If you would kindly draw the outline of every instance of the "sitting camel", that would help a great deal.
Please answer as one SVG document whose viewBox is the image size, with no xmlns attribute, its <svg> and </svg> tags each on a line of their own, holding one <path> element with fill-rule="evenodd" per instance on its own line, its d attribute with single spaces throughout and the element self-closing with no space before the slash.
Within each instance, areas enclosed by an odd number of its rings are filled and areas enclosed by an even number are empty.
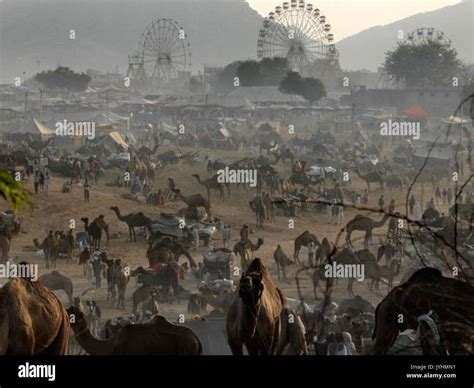
<svg viewBox="0 0 474 388">
<path fill-rule="evenodd" d="M 112 206 L 110 209 L 115 212 L 116 215 L 119 220 L 126 223 L 129 229 L 130 241 L 136 241 L 135 227 L 144 227 L 150 230 L 151 224 L 151 219 L 147 217 L 141 212 L 127 214 L 129 215 L 122 216 L 118 207 Z"/>
<path fill-rule="evenodd" d="M 52 271 L 51 273 L 43 275 L 39 277 L 38 281 L 42 282 L 48 289 L 52 291 L 63 290 L 66 294 L 68 298 L 69 304 L 73 304 L 73 284 L 70 278 L 63 275 L 56 271 Z"/>
<path fill-rule="evenodd" d="M 112 338 L 105 340 L 100 340 L 92 336 L 88 328 L 83 312 L 77 306 L 73 306 L 68 309 L 69 316 L 72 317 L 71 324 L 73 330 L 80 345 L 91 355 L 138 355 L 142 356 L 149 355 L 202 355 L 202 345 L 200 340 L 192 330 L 183 326 L 174 325 L 169 322 L 162 316 L 155 316 L 151 321 L 141 324 L 126 325 L 115 334 Z"/>
</svg>

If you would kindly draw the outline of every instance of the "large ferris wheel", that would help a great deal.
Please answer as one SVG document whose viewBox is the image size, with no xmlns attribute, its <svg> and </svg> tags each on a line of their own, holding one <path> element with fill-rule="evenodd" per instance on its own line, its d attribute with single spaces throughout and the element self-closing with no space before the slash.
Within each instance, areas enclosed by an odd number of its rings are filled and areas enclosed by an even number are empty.
<svg viewBox="0 0 474 388">
<path fill-rule="evenodd" d="M 185 71 L 189 71 L 191 66 L 191 57 L 190 46 L 184 29 L 175 21 L 171 19 L 159 19 L 154 21 L 146 27 L 142 34 L 139 42 L 138 55 L 144 71 L 148 78 L 157 79 L 161 81 L 168 81 L 178 77 L 179 72 Z"/>
<path fill-rule="evenodd" d="M 338 55 L 334 42 L 334 36 L 331 31 L 331 26 L 327 22 L 326 18 L 319 10 L 303 0 L 291 0 L 291 2 L 285 2 L 279 6 L 264 19 L 262 27 L 259 32 L 257 51 L 258 58 L 273 57 L 286 57 L 292 69 L 304 73 L 309 65 L 323 59 L 336 60 Z"/>
</svg>

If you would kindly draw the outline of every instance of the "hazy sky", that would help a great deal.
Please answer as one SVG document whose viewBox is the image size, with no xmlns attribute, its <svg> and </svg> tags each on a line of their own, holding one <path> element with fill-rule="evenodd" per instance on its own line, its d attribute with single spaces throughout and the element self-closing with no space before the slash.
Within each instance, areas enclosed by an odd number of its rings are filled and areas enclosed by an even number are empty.
<svg viewBox="0 0 474 388">
<path fill-rule="evenodd" d="M 385 25 L 418 13 L 432 11 L 443 7 L 461 2 L 460 0 L 312 0 L 306 0 L 307 3 L 312 3 L 314 8 L 319 8 L 322 14 L 326 16 L 337 41 L 353 34 L 374 26 L 381 25 Z M 267 16 L 269 12 L 273 11 L 276 6 L 282 4 L 284 0 L 247 0 L 251 7 L 258 11 L 263 16 Z"/>
</svg>

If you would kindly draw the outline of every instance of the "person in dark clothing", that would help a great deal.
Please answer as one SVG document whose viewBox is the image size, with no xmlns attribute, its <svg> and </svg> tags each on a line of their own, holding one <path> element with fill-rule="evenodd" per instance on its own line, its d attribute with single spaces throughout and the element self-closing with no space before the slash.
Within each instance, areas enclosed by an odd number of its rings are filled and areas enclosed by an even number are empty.
<svg viewBox="0 0 474 388">
<path fill-rule="evenodd" d="M 409 204 L 410 214 L 413 214 L 414 208 L 416 201 L 414 195 L 412 195 L 409 201 Z"/>
<path fill-rule="evenodd" d="M 35 172 L 34 181 L 34 186 L 35 194 L 38 194 L 39 190 L 39 175 L 38 171 Z"/>
</svg>

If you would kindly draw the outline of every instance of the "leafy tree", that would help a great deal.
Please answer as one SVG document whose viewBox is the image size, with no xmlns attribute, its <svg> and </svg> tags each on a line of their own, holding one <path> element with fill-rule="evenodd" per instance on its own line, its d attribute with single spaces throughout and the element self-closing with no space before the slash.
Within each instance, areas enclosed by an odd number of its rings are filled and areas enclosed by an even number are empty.
<svg viewBox="0 0 474 388">
<path fill-rule="evenodd" d="M 61 66 L 53 70 L 44 71 L 35 75 L 35 79 L 47 89 L 67 91 L 72 92 L 78 92 L 86 90 L 91 79 L 89 75 L 83 73 L 79 74 L 67 67 L 61 67 Z"/>
<path fill-rule="evenodd" d="M 299 73 L 291 71 L 287 73 L 286 77 L 281 81 L 279 90 L 284 93 L 300 95 L 311 104 L 321 98 L 326 96 L 325 86 L 321 80 L 314 78 L 309 77 L 303 78 Z"/>
<path fill-rule="evenodd" d="M 260 64 L 256 61 L 250 60 L 248 61 L 244 61 L 240 63 L 237 69 L 237 76 L 239 79 L 241 86 L 259 86 L 263 85 L 263 78 L 261 73 Z"/>
<path fill-rule="evenodd" d="M 385 72 L 397 83 L 409 86 L 433 88 L 447 86 L 452 86 L 452 77 L 458 75 L 461 67 L 461 63 L 457 58 L 457 54 L 455 50 L 439 42 L 429 40 L 418 45 L 399 43 L 396 49 L 392 51 L 388 51 L 383 66 Z"/>
<path fill-rule="evenodd" d="M 0 197 L 7 201 L 11 203 L 14 212 L 16 212 L 23 204 L 27 204 L 29 207 L 34 207 L 21 183 L 15 180 L 11 174 L 4 170 L 0 170 Z"/>
</svg>

